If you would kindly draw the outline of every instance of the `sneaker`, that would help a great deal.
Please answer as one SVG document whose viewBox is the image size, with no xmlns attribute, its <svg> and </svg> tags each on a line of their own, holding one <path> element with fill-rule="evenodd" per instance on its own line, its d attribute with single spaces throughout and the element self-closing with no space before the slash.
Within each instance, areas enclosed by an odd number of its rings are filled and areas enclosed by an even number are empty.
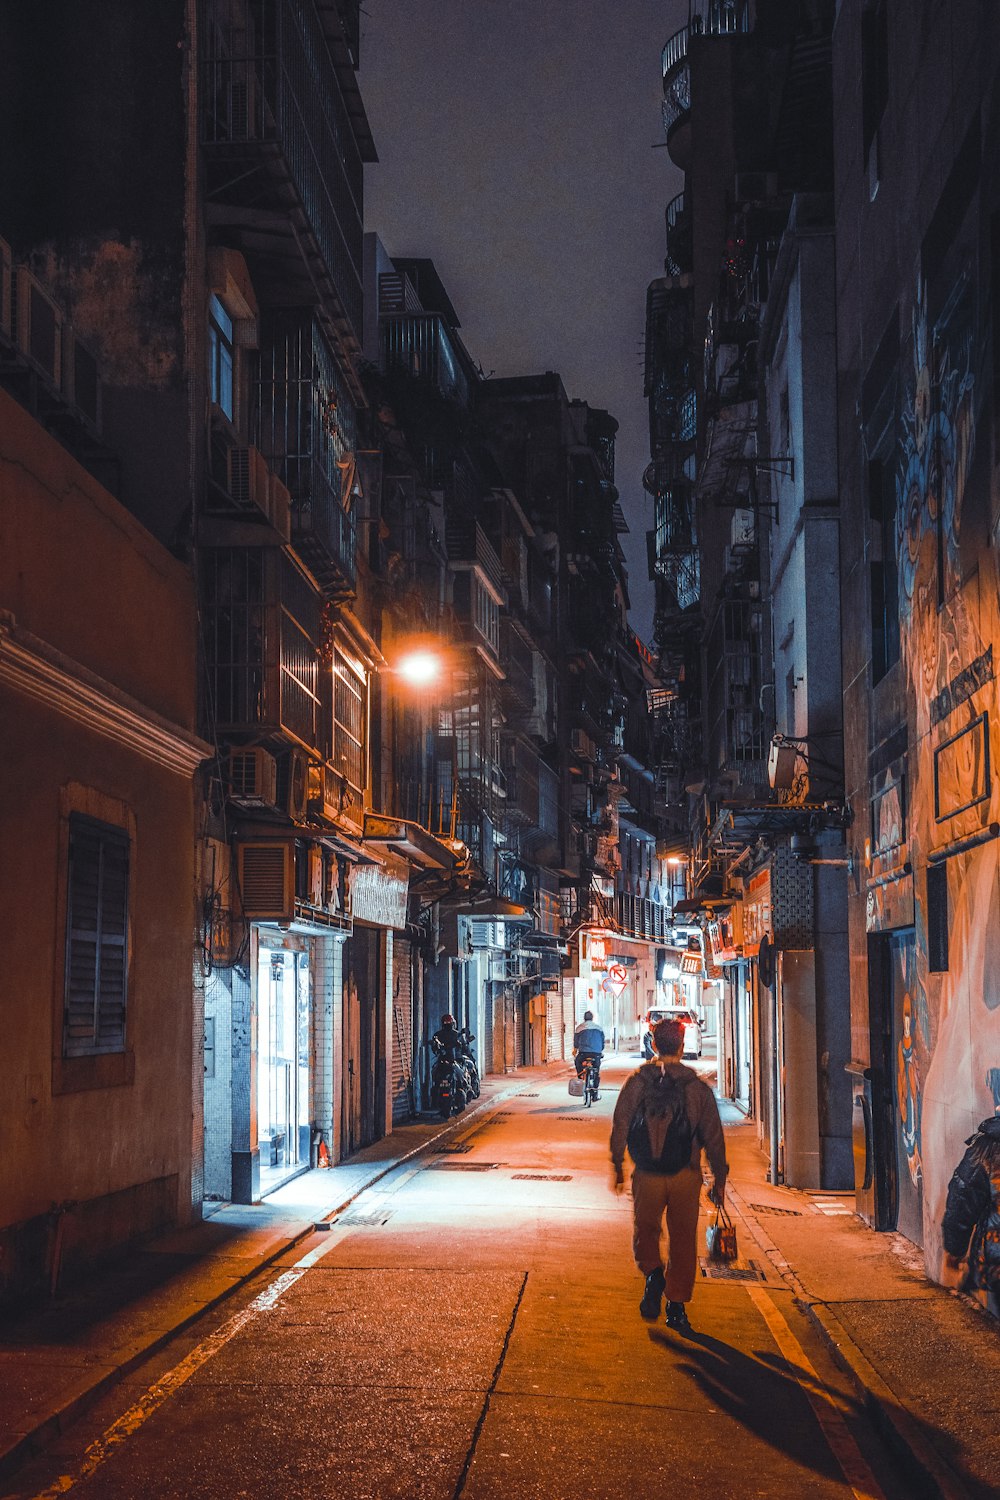
<svg viewBox="0 0 1000 1500">
<path fill-rule="evenodd" d="M 685 1303 L 676 1301 L 667 1302 L 665 1317 L 666 1324 L 682 1333 L 689 1333 L 693 1331 L 692 1326 L 688 1318 Z"/>
<path fill-rule="evenodd" d="M 646 1321 L 655 1321 L 659 1316 L 664 1285 L 664 1273 L 662 1268 L 658 1268 L 647 1275 L 644 1294 L 640 1303 L 640 1314 Z"/>
</svg>

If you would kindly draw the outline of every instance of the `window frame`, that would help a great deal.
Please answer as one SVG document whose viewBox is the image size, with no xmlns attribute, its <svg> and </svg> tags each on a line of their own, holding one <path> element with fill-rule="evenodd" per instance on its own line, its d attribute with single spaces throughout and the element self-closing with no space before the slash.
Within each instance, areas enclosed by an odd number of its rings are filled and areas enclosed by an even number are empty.
<svg viewBox="0 0 1000 1500">
<path fill-rule="evenodd" d="M 212 404 L 234 427 L 238 428 L 238 402 L 236 320 L 217 292 L 210 292 L 208 312 L 208 363 L 209 397 Z M 228 408 L 222 397 L 222 375 L 228 368 Z"/>
<path fill-rule="evenodd" d="M 125 1052 L 129 957 L 128 945 L 131 844 L 126 830 L 74 811 L 69 817 L 69 856 L 67 868 L 67 894 L 62 1051 L 64 1059 Z M 91 1033 L 89 1041 L 73 1038 L 81 1023 L 82 1000 L 90 999 Z M 121 974 L 112 996 L 105 996 L 109 957 L 121 951 L 114 968 Z M 96 886 L 93 895 L 93 929 L 83 925 L 83 910 L 88 897 L 89 876 L 93 875 Z M 89 996 L 75 979 L 84 964 L 91 971 Z M 102 1033 L 109 1028 L 108 1010 L 121 1013 L 113 1022 L 114 1039 L 102 1043 Z M 92 965 L 83 950 L 93 947 Z M 94 857 L 84 858 L 84 851 L 89 845 Z"/>
<path fill-rule="evenodd" d="M 133 916 L 135 909 L 136 873 L 136 820 L 128 804 L 78 783 L 69 783 L 60 790 L 56 917 L 52 994 L 51 1054 L 53 1095 L 130 1085 L 134 1082 L 135 1064 L 133 1045 L 134 984 Z M 119 1050 L 81 1051 L 66 1056 L 64 1039 L 68 997 L 67 979 L 71 957 L 71 842 L 76 820 L 108 829 L 109 839 L 127 846 L 124 905 L 123 1012 L 121 1043 Z"/>
</svg>

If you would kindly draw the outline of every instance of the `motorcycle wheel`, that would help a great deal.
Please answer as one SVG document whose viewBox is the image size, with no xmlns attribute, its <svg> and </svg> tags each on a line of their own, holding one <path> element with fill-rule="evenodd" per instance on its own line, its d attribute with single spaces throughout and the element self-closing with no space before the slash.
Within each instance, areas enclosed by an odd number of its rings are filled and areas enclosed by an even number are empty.
<svg viewBox="0 0 1000 1500">
<path fill-rule="evenodd" d="M 457 1090 L 454 1098 L 453 1109 L 453 1113 L 457 1115 L 465 1111 L 467 1102 L 466 1095 L 463 1090 Z"/>
<path fill-rule="evenodd" d="M 449 1098 L 441 1101 L 439 1105 L 439 1112 L 441 1119 L 446 1121 L 450 1119 L 453 1111 L 452 1106 L 452 1102 Z"/>
</svg>

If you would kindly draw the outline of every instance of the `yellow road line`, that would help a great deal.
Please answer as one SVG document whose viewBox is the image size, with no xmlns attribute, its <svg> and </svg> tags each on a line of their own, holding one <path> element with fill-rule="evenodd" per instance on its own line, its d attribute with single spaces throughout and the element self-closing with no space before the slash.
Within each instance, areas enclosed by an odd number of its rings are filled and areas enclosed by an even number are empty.
<svg viewBox="0 0 1000 1500">
<path fill-rule="evenodd" d="M 810 1377 L 808 1381 L 799 1380 L 800 1386 L 810 1402 L 828 1444 L 856 1500 L 885 1500 L 884 1494 L 861 1451 L 845 1420 L 840 1402 L 821 1379 L 783 1315 L 766 1291 L 759 1286 L 747 1285 L 746 1290 L 767 1325 L 777 1347 L 796 1375 L 800 1370 Z"/>
</svg>

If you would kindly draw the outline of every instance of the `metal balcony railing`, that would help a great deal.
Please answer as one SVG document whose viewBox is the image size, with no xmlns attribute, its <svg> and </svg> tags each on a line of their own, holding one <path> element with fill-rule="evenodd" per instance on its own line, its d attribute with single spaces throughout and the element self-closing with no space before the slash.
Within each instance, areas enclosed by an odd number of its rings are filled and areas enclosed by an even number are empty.
<svg viewBox="0 0 1000 1500">
<path fill-rule="evenodd" d="M 331 676 L 319 670 L 320 598 L 274 548 L 204 548 L 201 567 L 202 615 L 206 661 L 206 718 L 220 735 L 254 732 L 290 736 L 321 755 L 330 754 Z"/>
<path fill-rule="evenodd" d="M 292 539 L 328 593 L 353 594 L 356 580 L 356 501 L 351 492 L 351 463 L 357 445 L 356 414 L 342 373 L 311 311 L 273 312 L 265 321 L 262 333 L 256 403 L 256 443 L 292 497 Z"/>
<path fill-rule="evenodd" d="M 381 321 L 380 336 L 383 366 L 387 371 L 402 370 L 413 377 L 431 384 L 441 395 L 467 406 L 469 398 L 468 383 L 442 317 L 438 314 L 412 313 L 393 314 Z"/>
<path fill-rule="evenodd" d="M 468 517 L 449 517 L 446 523 L 446 537 L 447 555 L 450 562 L 472 564 L 479 568 L 497 591 L 503 593 L 503 574 L 499 557 L 480 524 Z"/>
<path fill-rule="evenodd" d="M 689 23 L 675 33 L 664 46 L 661 56 L 661 68 L 664 98 L 662 107 L 665 136 L 669 136 L 673 128 L 691 109 L 690 82 L 688 54 L 691 37 L 700 35 L 721 36 L 748 32 L 750 28 L 748 0 L 690 0 Z"/>
<path fill-rule="evenodd" d="M 212 5 L 206 18 L 202 72 L 201 143 L 209 157 L 222 157 L 228 168 L 211 190 L 214 200 L 263 206 L 291 221 L 293 208 L 302 212 L 338 298 L 358 338 L 362 329 L 362 161 L 315 8 L 285 0 L 259 0 L 253 7 Z M 233 165 L 250 160 L 255 170 L 234 172 Z M 262 197 L 262 184 L 272 180 L 275 191 Z"/>
<path fill-rule="evenodd" d="M 687 195 L 682 192 L 669 202 L 665 211 L 666 249 L 665 267 L 670 275 L 679 276 L 691 271 L 693 263 L 692 229 L 688 209 Z"/>
</svg>

